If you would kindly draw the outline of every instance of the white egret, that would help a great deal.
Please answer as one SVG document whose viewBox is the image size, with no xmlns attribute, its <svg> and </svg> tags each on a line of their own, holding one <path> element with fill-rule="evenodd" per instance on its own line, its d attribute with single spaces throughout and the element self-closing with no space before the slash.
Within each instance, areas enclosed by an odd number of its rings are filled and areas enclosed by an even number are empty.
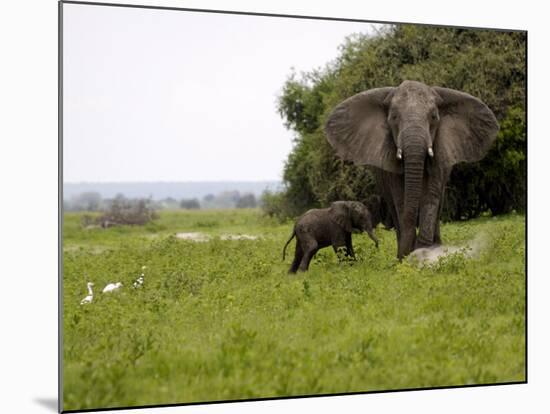
<svg viewBox="0 0 550 414">
<path fill-rule="evenodd" d="M 87 285 L 88 293 L 89 293 L 80 303 L 81 305 L 89 303 L 91 303 L 93 299 L 93 294 L 92 287 L 95 285 L 91 282 L 88 282 Z"/>
<path fill-rule="evenodd" d="M 120 282 L 116 282 L 118 283 L 110 283 L 107 285 L 105 287 L 102 292 L 103 293 L 111 292 L 120 288 L 121 286 L 122 288 L 122 283 Z"/>
</svg>

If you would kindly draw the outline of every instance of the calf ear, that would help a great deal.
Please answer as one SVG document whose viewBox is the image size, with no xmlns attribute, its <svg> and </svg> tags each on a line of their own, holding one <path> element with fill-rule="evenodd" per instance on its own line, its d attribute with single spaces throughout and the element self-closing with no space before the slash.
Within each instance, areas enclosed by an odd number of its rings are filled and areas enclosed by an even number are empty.
<svg viewBox="0 0 550 414">
<path fill-rule="evenodd" d="M 341 227 L 347 232 L 351 232 L 352 230 L 351 214 L 349 206 L 345 202 L 341 201 L 337 201 L 332 203 L 328 211 L 330 219 Z"/>
</svg>

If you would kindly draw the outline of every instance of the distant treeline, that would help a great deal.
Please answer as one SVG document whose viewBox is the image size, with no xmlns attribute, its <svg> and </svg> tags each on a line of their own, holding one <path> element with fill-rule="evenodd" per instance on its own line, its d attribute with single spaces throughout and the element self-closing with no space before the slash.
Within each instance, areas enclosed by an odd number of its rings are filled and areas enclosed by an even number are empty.
<svg viewBox="0 0 550 414">
<path fill-rule="evenodd" d="M 264 190 L 277 191 L 280 187 L 281 183 L 278 181 L 269 181 L 265 180 L 261 181 L 175 181 L 171 182 L 161 181 L 136 181 L 126 182 L 122 181 L 112 182 L 63 182 L 63 192 L 64 198 L 68 200 L 80 194 L 90 192 L 97 192 L 104 198 L 113 198 L 122 193 L 127 199 L 134 199 L 142 197 L 149 197 L 155 200 L 160 200 L 170 198 L 178 199 L 176 200 L 198 198 L 200 200 L 210 194 L 216 195 L 226 191 L 238 191 L 242 194 L 252 193 L 258 198 Z"/>
<path fill-rule="evenodd" d="M 127 204 L 138 204 L 145 201 L 148 208 L 152 210 L 173 209 L 185 209 L 189 210 L 198 209 L 216 209 L 239 208 L 253 208 L 258 206 L 258 202 L 255 195 L 251 193 L 241 193 L 238 191 L 225 191 L 218 194 L 208 194 L 200 200 L 197 198 L 189 198 L 177 199 L 169 197 L 159 200 L 153 200 L 150 198 L 127 198 L 122 194 L 118 194 L 113 198 L 102 198 L 99 192 L 84 192 L 73 196 L 63 202 L 64 211 L 85 211 L 89 212 L 100 211 L 107 211 L 112 210 L 113 206 L 119 205 L 123 202 Z"/>
<path fill-rule="evenodd" d="M 500 124 L 500 130 L 495 143 L 485 158 L 479 163 L 456 165 L 447 186 L 442 216 L 446 220 L 458 220 L 476 217 L 487 210 L 494 214 L 501 214 L 513 210 L 524 211 L 526 203 L 526 127 L 525 110 L 526 74 L 526 33 L 405 25 L 390 26 L 375 35 L 358 35 L 351 37 L 341 46 L 339 56 L 323 68 L 300 74 L 292 73 L 284 85 L 278 104 L 278 110 L 287 127 L 295 132 L 295 144 L 286 161 L 283 173 L 283 191 L 264 194 L 263 203 L 267 213 L 284 218 L 298 215 L 310 208 L 322 206 L 339 199 L 364 200 L 377 189 L 370 168 L 339 160 L 327 141 L 323 128 L 328 115 L 339 102 L 359 92 L 373 88 L 398 85 L 406 79 L 463 91 L 478 97 L 493 110 Z"/>
</svg>

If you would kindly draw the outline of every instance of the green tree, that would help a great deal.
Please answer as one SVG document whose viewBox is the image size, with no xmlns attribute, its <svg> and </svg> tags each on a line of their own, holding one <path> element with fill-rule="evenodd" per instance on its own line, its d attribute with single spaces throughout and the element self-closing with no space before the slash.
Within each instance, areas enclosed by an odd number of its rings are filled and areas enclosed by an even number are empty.
<svg viewBox="0 0 550 414">
<path fill-rule="evenodd" d="M 255 195 L 251 193 L 248 193 L 241 195 L 239 199 L 236 204 L 236 208 L 255 208 L 257 205 L 257 203 Z"/>
<path fill-rule="evenodd" d="M 372 174 L 368 168 L 341 161 L 336 158 L 324 135 L 323 126 L 326 118 L 333 108 L 344 99 L 358 92 L 375 87 L 399 85 L 403 80 L 409 79 L 464 91 L 480 98 L 493 110 L 501 126 L 496 143 L 485 159 L 475 164 L 463 164 L 455 167 L 448 185 L 444 207 L 444 219 L 472 218 L 487 210 L 495 214 L 505 213 L 512 209 L 523 210 L 525 206 L 526 179 L 525 88 L 525 33 L 517 32 L 431 27 L 412 25 L 388 26 L 374 36 L 356 34 L 346 39 L 336 59 L 320 69 L 298 75 L 292 72 L 283 87 L 278 103 L 278 110 L 286 126 L 295 132 L 294 147 L 285 164 L 283 174 L 284 192 L 276 197 L 277 207 L 268 203 L 272 215 L 294 216 L 312 207 L 323 205 L 338 199 L 365 200 L 368 195 L 376 191 Z"/>
<path fill-rule="evenodd" d="M 179 204 L 180 208 L 185 209 L 200 209 L 200 203 L 198 199 L 197 198 L 194 198 L 190 199 L 181 199 L 180 203 Z"/>
</svg>

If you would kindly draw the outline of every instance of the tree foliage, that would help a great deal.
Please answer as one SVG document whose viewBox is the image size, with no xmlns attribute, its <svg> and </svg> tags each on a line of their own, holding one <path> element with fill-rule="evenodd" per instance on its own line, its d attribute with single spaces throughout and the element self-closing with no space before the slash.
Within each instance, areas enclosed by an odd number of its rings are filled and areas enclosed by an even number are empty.
<svg viewBox="0 0 550 414">
<path fill-rule="evenodd" d="M 180 208 L 185 209 L 193 210 L 200 209 L 200 203 L 198 199 L 196 198 L 192 198 L 190 199 L 181 199 L 180 203 L 179 204 Z"/>
<path fill-rule="evenodd" d="M 255 195 L 252 193 L 245 193 L 247 194 L 242 194 L 236 204 L 236 208 L 253 208 L 257 207 L 257 203 Z"/>
<path fill-rule="evenodd" d="M 354 94 L 367 89 L 385 86 L 396 86 L 407 79 L 464 91 L 482 99 L 494 112 L 501 126 L 496 143 L 484 160 L 475 164 L 456 165 L 447 187 L 444 205 L 444 219 L 472 218 L 487 210 L 495 214 L 525 209 L 526 175 L 525 91 L 525 55 L 526 39 L 524 33 L 405 25 L 387 27 L 373 36 L 357 34 L 348 38 L 340 48 L 339 56 L 323 68 L 300 74 L 291 73 L 283 87 L 278 103 L 278 110 L 287 127 L 295 132 L 295 145 L 286 162 L 283 174 L 285 189 L 281 195 L 267 194 L 268 203 L 271 215 L 294 216 L 309 208 L 326 204 L 337 199 L 351 199 L 362 200 L 375 191 L 374 180 L 371 172 L 367 167 L 357 166 L 336 158 L 324 135 L 323 126 L 328 115 L 339 102 Z"/>
<path fill-rule="evenodd" d="M 155 210 L 151 199 L 129 199 L 120 194 L 110 201 L 109 206 L 96 220 L 97 224 L 104 228 L 120 225 L 144 225 L 153 220 L 158 218 L 158 215 Z"/>
</svg>

